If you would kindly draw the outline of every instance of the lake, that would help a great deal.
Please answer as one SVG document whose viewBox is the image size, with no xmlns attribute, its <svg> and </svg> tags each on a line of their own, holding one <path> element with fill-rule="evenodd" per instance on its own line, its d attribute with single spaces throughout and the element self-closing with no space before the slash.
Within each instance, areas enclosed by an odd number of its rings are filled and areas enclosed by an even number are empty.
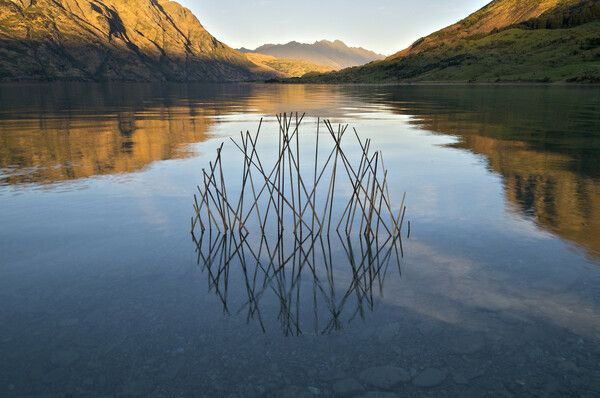
<svg viewBox="0 0 600 398">
<path fill-rule="evenodd" d="M 600 396 L 600 88 L 596 86 L 482 85 L 321 86 L 244 84 L 141 84 L 26 83 L 0 85 L 0 395 L 10 397 L 189 397 Z M 247 144 L 249 131 L 265 164 L 273 164 L 281 144 L 276 114 L 305 114 L 297 134 L 299 171 L 306 183 L 315 182 L 314 155 L 322 165 L 335 146 L 323 120 L 330 120 L 333 130 L 349 125 L 341 141 L 349 159 L 358 163 L 362 156 L 358 138 L 386 161 L 379 178 L 393 218 L 406 207 L 400 234 L 380 227 L 369 238 L 358 229 L 318 234 L 294 234 L 291 226 L 279 235 L 276 221 L 263 230 L 249 220 L 247 233 L 191 229 L 195 203 L 222 143 L 221 165 L 232 204 L 245 169 L 242 154 L 230 138 Z M 341 181 L 336 184 L 339 200 L 312 199 L 322 222 L 332 213 L 337 221 L 355 186 Z M 267 202 L 255 206 L 265 213 Z"/>
</svg>

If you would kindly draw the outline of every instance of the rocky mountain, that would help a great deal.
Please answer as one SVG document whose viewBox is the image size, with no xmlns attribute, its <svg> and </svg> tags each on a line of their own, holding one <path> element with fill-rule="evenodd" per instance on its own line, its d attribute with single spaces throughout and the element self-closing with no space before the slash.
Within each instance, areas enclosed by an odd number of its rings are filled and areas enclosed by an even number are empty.
<svg viewBox="0 0 600 398">
<path fill-rule="evenodd" d="M 284 44 L 266 44 L 253 50 L 242 48 L 239 50 L 245 53 L 258 53 L 266 55 L 270 55 L 280 59 L 286 59 L 301 60 L 316 64 L 325 65 L 329 66 L 335 69 L 340 69 L 353 66 L 363 65 L 375 60 L 379 60 L 384 58 L 384 56 L 360 47 L 349 47 L 339 39 L 332 42 L 327 40 L 322 40 L 311 44 L 301 43 L 294 41 Z"/>
<path fill-rule="evenodd" d="M 254 64 L 243 54 L 223 44 L 206 31 L 192 12 L 175 2 L 162 0 L 0 0 L 0 80 L 25 80 L 34 79 L 166 81 L 223 81 L 273 78 L 273 72 Z"/>
<path fill-rule="evenodd" d="M 600 82 L 600 0 L 496 0 L 457 23 L 416 41 L 413 45 L 383 60 L 361 67 L 309 78 L 311 82 Z"/>
</svg>

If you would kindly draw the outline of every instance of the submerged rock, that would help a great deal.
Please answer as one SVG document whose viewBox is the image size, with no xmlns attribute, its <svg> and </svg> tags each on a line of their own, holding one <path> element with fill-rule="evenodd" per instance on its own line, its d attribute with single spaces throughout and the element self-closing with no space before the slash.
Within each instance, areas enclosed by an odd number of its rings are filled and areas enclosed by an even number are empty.
<svg viewBox="0 0 600 398">
<path fill-rule="evenodd" d="M 398 332 L 401 326 L 401 323 L 393 323 L 385 326 L 380 329 L 377 333 L 377 338 L 380 343 L 385 344 L 391 342 Z"/>
<path fill-rule="evenodd" d="M 413 385 L 420 387 L 433 387 L 438 385 L 442 383 L 446 378 L 446 372 L 433 368 L 429 368 L 417 375 L 413 380 Z"/>
<path fill-rule="evenodd" d="M 468 380 L 464 375 L 460 374 L 455 374 L 452 379 L 454 382 L 455 383 L 460 385 L 464 385 L 468 384 Z"/>
<path fill-rule="evenodd" d="M 419 323 L 417 327 L 420 333 L 424 334 L 423 335 L 431 337 L 439 334 L 443 329 L 440 323 L 433 321 L 425 321 L 420 323 Z"/>
<path fill-rule="evenodd" d="M 327 382 L 344 379 L 350 377 L 347 373 L 342 370 L 338 369 L 330 369 L 320 372 L 318 376 L 320 380 Z"/>
<path fill-rule="evenodd" d="M 312 393 L 309 389 L 303 387 L 297 386 L 291 385 L 293 386 L 288 386 L 278 392 L 277 396 L 283 398 L 313 398 L 316 394 Z"/>
<path fill-rule="evenodd" d="M 154 390 L 155 386 L 154 382 L 150 378 L 144 377 L 143 378 L 132 380 L 125 384 L 121 393 L 126 396 L 145 396 L 149 394 Z"/>
<path fill-rule="evenodd" d="M 359 396 L 357 397 L 360 398 L 398 398 L 401 396 L 394 393 L 389 392 L 375 391 L 371 391 L 366 393 Z"/>
<path fill-rule="evenodd" d="M 410 381 L 410 376 L 409 372 L 402 368 L 390 366 L 384 366 L 382 367 L 372 367 L 361 372 L 359 377 L 361 381 L 379 388 L 386 389 L 390 389 L 394 386 L 400 383 Z"/>
<path fill-rule="evenodd" d="M 75 351 L 69 350 L 62 350 L 55 353 L 50 360 L 53 365 L 61 367 L 65 367 L 70 365 L 77 361 L 80 358 L 80 354 Z"/>
<path fill-rule="evenodd" d="M 454 336 L 449 336 L 447 340 L 444 345 L 453 352 L 457 354 L 473 354 L 479 351 L 484 348 L 485 344 L 485 340 L 483 336 L 479 334 L 470 334 L 466 335 Z"/>
<path fill-rule="evenodd" d="M 335 383 L 332 387 L 333 391 L 340 397 L 347 397 L 355 395 L 364 392 L 364 388 L 359 382 L 352 378 L 346 378 Z"/>
</svg>

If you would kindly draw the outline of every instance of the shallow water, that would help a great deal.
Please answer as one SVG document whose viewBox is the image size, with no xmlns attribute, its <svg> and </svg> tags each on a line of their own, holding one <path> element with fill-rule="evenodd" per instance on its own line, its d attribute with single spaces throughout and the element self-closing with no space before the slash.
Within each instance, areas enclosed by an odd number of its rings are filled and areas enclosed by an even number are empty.
<svg viewBox="0 0 600 398">
<path fill-rule="evenodd" d="M 599 87 L 523 86 L 353 86 L 68 84 L 0 85 L 0 343 L 0 396 L 226 396 L 349 396 L 381 391 L 404 396 L 600 396 L 600 102 Z M 405 225 L 399 242 L 367 241 L 358 234 L 311 238 L 298 245 L 291 235 L 264 240 L 253 230 L 231 261 L 223 262 L 222 235 L 190 235 L 193 195 L 219 145 L 224 141 L 225 173 L 235 178 L 241 167 L 230 139 L 243 131 L 255 132 L 263 116 L 260 139 L 265 154 L 277 145 L 277 112 L 306 112 L 300 137 L 314 140 L 318 117 L 350 125 L 384 155 L 392 207 L 397 210 L 406 191 L 406 221 L 411 223 L 410 238 Z M 386 253 L 392 245 L 402 253 L 373 261 L 366 253 Z M 254 256 L 266 244 L 274 256 Z"/>
</svg>

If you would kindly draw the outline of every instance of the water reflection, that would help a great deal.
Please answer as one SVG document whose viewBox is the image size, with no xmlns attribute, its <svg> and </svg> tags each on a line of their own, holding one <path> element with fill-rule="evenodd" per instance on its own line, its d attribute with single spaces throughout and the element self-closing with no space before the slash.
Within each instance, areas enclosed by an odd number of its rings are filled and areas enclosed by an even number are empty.
<svg viewBox="0 0 600 398">
<path fill-rule="evenodd" d="M 123 97 L 128 91 L 124 86 L 117 94 L 106 97 L 91 89 L 92 98 L 82 95 L 83 105 L 77 106 L 63 100 L 77 96 L 60 95 L 52 90 L 34 95 L 30 107 L 18 108 L 20 101 L 18 96 L 13 103 L 18 111 L 9 112 L 5 110 L 0 119 L 0 185 L 12 185 L 26 183 L 49 183 L 66 180 L 74 180 L 91 176 L 135 172 L 156 161 L 182 158 L 190 154 L 186 144 L 206 140 L 214 120 L 210 117 L 216 113 L 215 109 L 188 106 L 180 101 L 161 100 L 157 103 L 144 103 L 143 96 L 133 98 Z M 106 103 L 112 98 L 121 98 L 112 104 Z M 46 96 L 53 97 L 47 101 Z"/>
<path fill-rule="evenodd" d="M 600 257 L 600 179 L 585 176 L 568 169 L 572 159 L 563 154 L 542 152 L 532 149 L 526 142 L 497 140 L 492 138 L 476 136 L 466 136 L 459 145 L 478 153 L 486 155 L 491 169 L 502 175 L 506 197 L 518 212 L 536 220 L 539 225 L 587 249 L 592 256 Z"/>
<path fill-rule="evenodd" d="M 303 86 L 285 87 L 271 87 L 235 84 L 199 84 L 187 85 L 165 84 L 106 84 L 54 83 L 33 85 L 5 85 L 0 88 L 0 186 L 27 183 L 44 184 L 99 175 L 137 172 L 156 161 L 185 158 L 193 153 L 188 144 L 202 142 L 209 138 L 216 123 L 232 121 L 238 115 L 257 113 L 276 114 L 280 109 L 311 110 L 316 114 L 339 114 L 337 107 L 343 101 L 340 90 L 312 90 Z"/>
<path fill-rule="evenodd" d="M 261 302 L 270 300 L 266 296 L 273 295 L 279 304 L 277 319 L 284 335 L 300 335 L 306 332 L 310 323 L 315 334 L 326 334 L 341 329 L 357 317 L 364 319 L 365 313 L 373 310 L 377 294 L 382 295 L 384 282 L 390 266 L 396 267 L 400 275 L 400 258 L 403 253 L 400 235 L 383 239 L 360 235 L 356 238 L 328 236 L 311 234 L 305 237 L 294 234 L 271 237 L 232 233 L 226 234 L 203 232 L 198 239 L 192 234 L 198 255 L 197 260 L 208 277 L 208 287 L 219 299 L 226 314 L 246 312 L 247 323 L 253 320 L 265 331 L 266 326 L 265 316 L 261 310 Z M 241 286 L 245 286 L 245 296 L 237 291 Z M 312 308 L 312 320 L 306 313 L 308 308 Z M 232 306 L 242 296 L 246 297 L 242 302 Z M 232 278 L 239 283 L 229 283 Z"/>
<path fill-rule="evenodd" d="M 98 175 L 136 172 L 155 161 L 181 158 L 187 155 L 185 143 L 204 141 L 212 121 L 203 114 L 190 115 L 190 110 L 174 107 L 170 108 L 150 108 L 134 112 L 120 112 L 115 115 L 98 116 L 81 118 L 81 116 L 32 120 L 3 120 L 1 128 L 3 133 L 1 137 L 0 164 L 4 174 L 0 179 L 0 185 L 11 185 L 25 183 L 46 183 L 67 180 L 73 180 Z"/>
<path fill-rule="evenodd" d="M 45 169 L 37 181 L 34 172 L 77 159 L 70 146 L 92 152 L 103 143 L 94 141 L 105 122 L 118 141 L 110 150 L 124 160 L 141 150 L 145 141 L 135 139 L 141 123 L 163 120 L 147 144 L 163 139 L 173 146 L 164 159 L 192 150 L 186 141 L 220 136 L 195 148 L 211 155 L 224 136 L 255 127 L 261 113 L 308 109 L 308 117 L 342 118 L 385 150 L 391 198 L 399 198 L 398 189 L 407 190 L 412 227 L 411 240 L 395 243 L 403 262 L 400 279 L 395 248 L 383 262 L 390 246 L 356 237 L 349 243 L 344 239 L 272 237 L 205 235 L 194 244 L 189 236 L 191 201 L 201 170 L 209 161 L 203 154 L 145 169 L 122 185 L 121 179 L 103 178 L 81 190 L 32 189 L 25 185 L 0 186 L 0 238 L 2 254 L 0 288 L 0 396 L 210 396 L 263 397 L 320 395 L 333 398 L 349 380 L 366 395 L 435 396 L 598 396 L 600 269 L 581 254 L 541 229 L 586 245 L 590 254 L 597 234 L 597 137 L 600 102 L 589 89 L 569 87 L 323 87 L 215 86 L 213 90 L 199 86 L 86 86 L 49 90 L 15 85 L 10 91 L 0 85 L 0 138 L 3 163 L 27 176 L 33 187 L 54 177 Z M 204 135 L 167 139 L 173 120 L 192 120 L 195 115 L 205 119 Z M 403 382 L 389 388 L 374 380 L 383 368 L 405 369 Z M 38 144 L 40 126 L 67 121 Z M 68 131 L 81 137 L 52 148 L 53 138 Z M 49 161 L 36 163 L 35 158 L 47 153 Z M 575 230 L 575 220 L 587 224 Z M 455 141 L 454 148 L 438 146 Z M 227 158 L 227 173 L 234 162 Z"/>
<path fill-rule="evenodd" d="M 600 257 L 600 113 L 600 91 L 595 87 L 499 86 L 341 86 L 235 85 L 93 84 L 60 83 L 41 85 L 3 85 L 0 90 L 0 185 L 44 184 L 99 175 L 136 172 L 157 161 L 184 158 L 194 153 L 189 144 L 204 141 L 215 133 L 218 124 L 241 120 L 257 120 L 255 114 L 270 115 L 283 110 L 307 111 L 310 117 L 319 116 L 357 125 L 353 119 L 371 120 L 379 118 L 387 131 L 393 134 L 406 123 L 419 129 L 457 137 L 459 141 L 452 146 L 484 156 L 489 169 L 502 177 L 507 199 L 513 212 L 535 220 L 543 228 L 582 247 L 594 258 Z M 401 122 L 395 115 L 407 116 Z"/>
<path fill-rule="evenodd" d="M 600 257 L 600 120 L 600 93 L 596 87 L 539 87 L 457 86 L 451 87 L 422 86 L 418 87 L 398 87 L 382 90 L 382 95 L 371 99 L 393 112 L 410 116 L 412 124 L 426 130 L 457 137 L 459 141 L 451 146 L 484 155 L 491 170 L 502 176 L 506 195 L 514 210 L 533 219 L 544 228 L 585 248 L 592 257 Z"/>
</svg>

